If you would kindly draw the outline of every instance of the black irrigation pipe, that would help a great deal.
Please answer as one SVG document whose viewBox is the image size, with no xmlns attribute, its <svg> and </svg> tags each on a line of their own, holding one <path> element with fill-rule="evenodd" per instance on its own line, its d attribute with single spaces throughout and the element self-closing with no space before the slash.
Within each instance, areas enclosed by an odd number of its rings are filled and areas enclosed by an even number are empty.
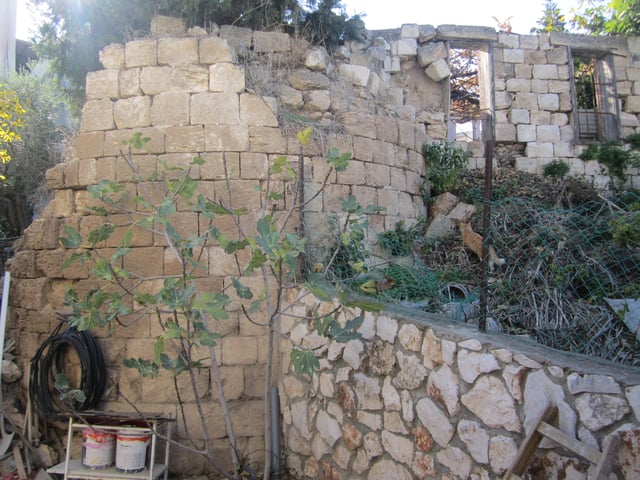
<svg viewBox="0 0 640 480">
<path fill-rule="evenodd" d="M 80 331 L 73 327 L 62 329 L 67 323 L 62 321 L 54 330 L 45 342 L 41 345 L 32 359 L 29 380 L 29 393 L 32 403 L 40 414 L 47 418 L 57 418 L 70 411 L 83 411 L 93 409 L 98 405 L 106 389 L 107 377 L 105 362 L 102 352 L 95 338 L 87 331 Z M 69 349 L 74 349 L 77 354 L 81 367 L 80 384 L 76 387 L 83 392 L 85 396 L 84 400 L 62 400 L 60 391 L 55 388 L 55 376 L 60 373 L 65 374 L 65 363 Z"/>
</svg>

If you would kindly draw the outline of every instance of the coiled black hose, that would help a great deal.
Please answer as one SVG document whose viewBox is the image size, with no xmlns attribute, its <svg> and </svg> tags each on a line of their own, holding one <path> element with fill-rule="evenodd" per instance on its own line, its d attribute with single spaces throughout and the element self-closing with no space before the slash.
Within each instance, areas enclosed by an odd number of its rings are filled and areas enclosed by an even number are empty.
<svg viewBox="0 0 640 480">
<path fill-rule="evenodd" d="M 73 327 L 61 330 L 68 323 L 64 322 L 59 324 L 49 337 L 39 348 L 31 361 L 31 368 L 29 380 L 29 392 L 32 403 L 40 414 L 48 418 L 57 418 L 70 411 L 84 411 L 96 408 L 106 390 L 107 378 L 105 362 L 102 352 L 95 338 L 87 331 L 80 331 Z M 85 397 L 81 402 L 78 398 L 61 399 L 61 392 L 55 388 L 56 375 L 60 373 L 65 374 L 65 357 L 70 347 L 76 350 L 79 359 L 81 370 L 80 383 L 77 388 L 83 392 Z"/>
</svg>

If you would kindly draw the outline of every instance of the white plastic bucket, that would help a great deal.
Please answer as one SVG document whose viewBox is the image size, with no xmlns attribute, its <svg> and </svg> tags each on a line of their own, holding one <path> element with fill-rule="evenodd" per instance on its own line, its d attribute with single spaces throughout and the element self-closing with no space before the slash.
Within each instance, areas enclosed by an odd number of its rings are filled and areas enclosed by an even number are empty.
<svg viewBox="0 0 640 480">
<path fill-rule="evenodd" d="M 143 471 L 146 466 L 147 448 L 150 442 L 151 436 L 151 432 L 127 430 L 122 430 L 117 432 L 117 441 L 115 461 L 117 471 L 125 473 L 133 473 Z"/>
<path fill-rule="evenodd" d="M 116 440 L 116 436 L 115 432 L 111 431 L 87 428 L 82 431 L 82 465 L 87 468 L 94 469 L 104 469 L 113 466 L 114 462 L 114 456 Z"/>
</svg>

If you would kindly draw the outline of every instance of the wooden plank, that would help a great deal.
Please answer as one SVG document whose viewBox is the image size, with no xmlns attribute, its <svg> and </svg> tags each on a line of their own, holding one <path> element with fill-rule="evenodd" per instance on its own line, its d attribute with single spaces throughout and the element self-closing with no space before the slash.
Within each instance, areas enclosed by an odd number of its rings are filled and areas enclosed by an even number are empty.
<svg viewBox="0 0 640 480">
<path fill-rule="evenodd" d="M 541 423 L 548 421 L 556 415 L 558 409 L 554 406 L 548 406 L 539 418 L 521 445 L 512 464 L 503 477 L 503 480 L 510 480 L 514 474 L 521 476 L 532 459 L 543 436 L 538 429 Z"/>
<path fill-rule="evenodd" d="M 541 422 L 538 429 L 543 435 L 551 439 L 570 450 L 588 460 L 594 464 L 598 464 L 601 458 L 601 453 L 584 443 L 572 437 L 555 427 L 545 422 Z"/>
</svg>

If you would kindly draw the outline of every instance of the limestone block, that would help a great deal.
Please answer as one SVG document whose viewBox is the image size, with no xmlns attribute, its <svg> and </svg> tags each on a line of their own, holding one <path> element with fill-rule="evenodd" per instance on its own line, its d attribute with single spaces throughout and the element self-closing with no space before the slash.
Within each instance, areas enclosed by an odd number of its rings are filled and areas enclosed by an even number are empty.
<svg viewBox="0 0 640 480">
<path fill-rule="evenodd" d="M 505 47 L 512 49 L 516 49 L 520 48 L 520 35 L 504 32 L 498 32 L 498 44 Z"/>
<path fill-rule="evenodd" d="M 425 71 L 428 77 L 437 82 L 449 77 L 451 73 L 450 69 L 446 60 L 444 59 L 439 59 L 434 62 L 427 67 Z"/>
<path fill-rule="evenodd" d="M 249 132 L 246 125 L 238 124 L 230 124 L 226 125 L 218 124 L 207 124 L 205 127 L 205 150 L 209 152 L 244 151 L 249 150 Z"/>
<path fill-rule="evenodd" d="M 149 126 L 151 122 L 151 98 L 147 96 L 138 96 L 116 101 L 114 108 L 114 117 L 117 128 L 121 129 L 143 127 Z"/>
<path fill-rule="evenodd" d="M 142 95 L 142 90 L 140 86 L 140 75 L 141 69 L 137 68 L 133 68 L 131 69 L 121 70 L 119 73 L 118 84 L 119 82 L 119 96 L 122 98 L 128 98 L 134 96 Z"/>
<path fill-rule="evenodd" d="M 529 173 L 537 173 L 537 158 L 521 157 L 517 157 L 515 164 L 517 170 Z"/>
<path fill-rule="evenodd" d="M 226 92 L 216 93 L 199 93 L 191 96 L 190 105 L 191 115 L 190 124 L 237 124 L 240 120 L 240 104 L 238 94 L 231 92 Z"/>
<path fill-rule="evenodd" d="M 189 102 L 190 96 L 185 93 L 164 92 L 154 96 L 150 112 L 151 124 L 155 126 L 178 125 L 189 125 Z"/>
<path fill-rule="evenodd" d="M 153 34 L 158 35 L 182 35 L 186 33 L 186 25 L 184 19 L 173 17 L 156 15 L 152 17 L 150 29 Z"/>
<path fill-rule="evenodd" d="M 171 86 L 172 68 L 168 66 L 149 66 L 141 69 L 140 74 L 140 85 L 144 94 L 149 95 L 153 95 L 170 90 Z"/>
<path fill-rule="evenodd" d="M 279 128 L 273 127 L 268 127 L 254 126 L 249 128 L 249 149 L 253 152 L 278 153 L 287 153 L 287 139 L 282 134 Z"/>
<path fill-rule="evenodd" d="M 558 73 L 558 66 L 549 64 L 534 64 L 532 72 L 533 78 L 553 80 L 557 80 L 559 78 Z"/>
<path fill-rule="evenodd" d="M 101 70 L 93 72 L 88 72 L 86 78 L 86 94 L 88 99 L 100 99 L 102 98 L 115 99 L 119 98 L 119 90 L 118 86 L 119 80 L 119 71 L 115 69 L 111 69 L 107 70 Z"/>
<path fill-rule="evenodd" d="M 245 88 L 245 76 L 244 69 L 240 66 L 229 63 L 217 63 L 209 67 L 209 89 L 213 92 L 242 92 Z"/>
<path fill-rule="evenodd" d="M 370 74 L 371 72 L 369 68 L 363 66 L 347 64 L 343 64 L 338 67 L 338 77 L 353 84 L 357 86 L 364 87 L 368 85 Z"/>
<path fill-rule="evenodd" d="M 291 50 L 291 41 L 290 37 L 287 33 L 279 32 L 267 32 L 257 30 L 253 32 L 253 42 L 254 52 L 259 53 L 264 53 L 287 52 Z"/>
<path fill-rule="evenodd" d="M 199 125 L 195 126 L 174 126 L 165 128 L 166 140 L 166 152 L 197 152 L 204 151 L 205 147 L 204 136 L 204 128 Z"/>
<path fill-rule="evenodd" d="M 78 158 L 90 158 L 101 157 L 104 153 L 104 141 L 105 133 L 101 130 L 96 132 L 81 132 L 75 139 L 75 153 Z"/>
<path fill-rule="evenodd" d="M 228 336 L 220 340 L 222 351 L 222 355 L 221 364 L 226 366 L 239 365 L 249 365 L 254 364 L 258 361 L 257 354 L 257 337 L 240 337 Z"/>
<path fill-rule="evenodd" d="M 419 65 L 422 67 L 426 67 L 437 60 L 442 59 L 446 59 L 448 55 L 446 46 L 445 46 L 444 42 L 432 42 L 434 43 L 429 43 L 418 48 L 417 52 Z"/>
<path fill-rule="evenodd" d="M 400 145 L 406 147 L 410 148 L 414 148 L 415 144 L 415 125 L 413 122 L 409 122 L 400 121 L 398 124 L 398 128 L 399 136 L 398 141 Z"/>
<path fill-rule="evenodd" d="M 530 114 L 529 110 L 519 109 L 513 109 L 510 113 L 510 119 L 511 123 L 516 124 L 528 124 L 530 121 Z"/>
<path fill-rule="evenodd" d="M 413 38 L 417 39 L 420 34 L 420 28 L 418 24 L 402 24 L 400 31 L 400 38 Z"/>
<path fill-rule="evenodd" d="M 346 112 L 338 115 L 338 119 L 349 133 L 373 139 L 376 139 L 376 125 L 374 116 L 359 114 L 355 112 Z"/>
<path fill-rule="evenodd" d="M 200 63 L 204 64 L 225 63 L 230 63 L 234 61 L 234 54 L 226 39 L 218 37 L 208 36 L 199 39 L 199 53 Z"/>
<path fill-rule="evenodd" d="M 518 447 L 512 438 L 501 435 L 497 435 L 490 439 L 489 450 L 489 462 L 493 471 L 498 475 L 502 475 L 509 468 L 516 457 L 518 451 Z"/>
<path fill-rule="evenodd" d="M 493 376 L 482 376 L 475 383 L 468 393 L 462 395 L 461 400 L 463 404 L 487 426 L 493 428 L 504 428 L 509 431 L 514 432 L 520 432 L 521 428 L 513 399 L 501 380 Z"/>
<path fill-rule="evenodd" d="M 402 38 L 391 42 L 391 54 L 401 56 L 415 56 L 417 53 L 417 37 L 413 38 Z"/>
<path fill-rule="evenodd" d="M 86 102 L 82 109 L 82 116 L 80 128 L 80 131 L 111 130 L 115 127 L 113 112 L 113 102 L 108 99 L 102 99 L 98 100 L 90 100 Z"/>
<path fill-rule="evenodd" d="M 626 414 L 630 412 L 630 408 L 624 399 L 610 395 L 591 393 L 585 393 L 576 397 L 576 407 L 581 421 L 591 432 L 596 431 L 608 426 L 623 418 Z"/>
<path fill-rule="evenodd" d="M 522 124 L 516 126 L 516 138 L 518 142 L 535 142 L 537 137 L 536 136 L 536 125 L 528 125 Z"/>
<path fill-rule="evenodd" d="M 185 37 L 179 38 L 174 37 L 170 38 L 160 38 L 158 41 L 158 63 L 174 66 L 198 62 L 198 39 L 194 37 Z"/>
<path fill-rule="evenodd" d="M 574 148 L 572 142 L 566 142 L 563 141 L 559 142 L 554 142 L 554 157 L 560 157 L 570 158 L 575 155 Z"/>
<path fill-rule="evenodd" d="M 546 80 L 537 79 L 533 79 L 531 82 L 531 91 L 535 93 L 537 93 L 544 94 L 549 93 L 549 85 L 550 81 Z"/>
<path fill-rule="evenodd" d="M 256 95 L 244 93 L 240 95 L 240 119 L 248 125 L 271 126 L 278 126 L 277 113 L 277 103 L 273 97 L 260 97 Z"/>
<path fill-rule="evenodd" d="M 292 88 L 285 84 L 279 84 L 277 94 L 278 99 L 282 104 L 286 106 L 295 108 L 299 108 L 303 106 L 303 97 L 301 92 L 297 90 Z"/>
<path fill-rule="evenodd" d="M 558 125 L 540 125 L 536 127 L 537 137 L 538 142 L 555 142 L 560 140 L 560 131 Z"/>
<path fill-rule="evenodd" d="M 128 42 L 125 46 L 125 63 L 127 68 L 149 66 L 157 64 L 157 41 L 154 39 L 142 39 Z"/>
<path fill-rule="evenodd" d="M 478 422 L 463 419 L 458 424 L 457 429 L 457 433 L 466 446 L 468 451 L 476 462 L 483 464 L 487 464 L 489 461 L 489 457 L 488 453 L 489 449 L 489 436 Z"/>
<path fill-rule="evenodd" d="M 535 110 L 531 112 L 531 124 L 536 125 L 546 125 L 551 123 L 551 112 Z"/>
<path fill-rule="evenodd" d="M 620 119 L 621 126 L 626 127 L 636 127 L 640 125 L 640 123 L 637 116 L 636 115 L 625 112 L 621 112 L 619 117 Z"/>
<path fill-rule="evenodd" d="M 327 89 L 330 85 L 330 81 L 325 75 L 318 72 L 313 72 L 306 69 L 299 69 L 291 72 L 287 75 L 287 79 L 292 87 L 298 90 Z"/>
<path fill-rule="evenodd" d="M 542 94 L 538 95 L 538 106 L 540 110 L 556 111 L 560 109 L 560 99 L 558 94 L 549 93 L 547 94 Z"/>
<path fill-rule="evenodd" d="M 505 48 L 503 51 L 503 61 L 506 62 L 519 64 L 524 62 L 524 51 L 521 49 L 513 48 Z"/>
<path fill-rule="evenodd" d="M 378 96 L 381 90 L 382 81 L 379 75 L 375 72 L 371 72 L 367 86 L 367 90 L 374 96 Z"/>
<path fill-rule="evenodd" d="M 144 137 L 150 139 L 142 148 L 135 151 L 138 153 L 164 153 L 164 133 L 161 129 L 150 127 L 152 128 L 142 128 L 133 130 L 115 130 L 105 132 L 104 143 L 104 155 L 112 156 L 113 155 L 121 155 L 127 150 L 123 143 L 131 138 L 133 134 L 139 132 Z"/>
<path fill-rule="evenodd" d="M 421 45 L 431 40 L 437 36 L 437 32 L 434 26 L 430 25 L 419 25 L 419 35 L 418 40 Z"/>
<path fill-rule="evenodd" d="M 516 126 L 511 124 L 504 123 L 500 123 L 495 125 L 495 140 L 499 142 L 504 141 L 506 142 L 515 141 L 516 137 Z"/>
<path fill-rule="evenodd" d="M 102 65 L 105 69 L 119 69 L 124 67 L 125 63 L 125 46 L 121 44 L 111 44 L 104 47 L 99 53 L 99 60 Z"/>
<path fill-rule="evenodd" d="M 532 66 L 527 64 L 519 63 L 514 66 L 515 77 L 517 78 L 530 80 L 532 77 Z"/>
<path fill-rule="evenodd" d="M 513 105 L 516 108 L 532 110 L 538 110 L 538 94 L 531 93 L 525 92 L 518 92 L 515 96 L 514 100 Z"/>
<path fill-rule="evenodd" d="M 553 158 L 553 143 L 538 142 L 536 141 L 527 143 L 525 150 L 525 155 L 529 157 L 540 158 Z"/>
<path fill-rule="evenodd" d="M 625 111 L 631 113 L 640 113 L 640 96 L 634 95 L 627 97 L 625 104 Z"/>
<path fill-rule="evenodd" d="M 567 81 L 571 79 L 572 77 L 572 73 L 570 67 L 567 65 L 558 65 L 558 79 Z"/>
<path fill-rule="evenodd" d="M 171 72 L 171 89 L 175 92 L 185 92 L 190 93 L 201 92 L 205 92 L 209 90 L 209 69 L 204 65 L 186 64 L 185 65 L 174 67 Z"/>
<path fill-rule="evenodd" d="M 438 38 L 442 39 L 451 40 L 471 39 L 472 40 L 485 40 L 497 42 L 498 38 L 498 35 L 494 28 L 490 27 L 472 26 L 446 25 L 441 25 L 437 27 Z"/>
<path fill-rule="evenodd" d="M 504 91 L 499 91 L 495 93 L 495 109 L 506 109 L 511 108 L 514 97 L 512 93 Z"/>
<path fill-rule="evenodd" d="M 417 402 L 415 406 L 416 412 L 420 421 L 427 429 L 437 444 L 444 448 L 447 447 L 455 432 L 453 427 L 447 415 L 429 398 L 423 398 Z"/>
<path fill-rule="evenodd" d="M 520 47 L 524 49 L 532 50 L 533 51 L 537 51 L 539 47 L 539 35 L 520 35 Z"/>
<path fill-rule="evenodd" d="M 46 184 L 48 188 L 53 190 L 60 189 L 64 187 L 64 168 L 63 164 L 57 164 L 49 169 L 45 172 L 45 176 Z"/>
<path fill-rule="evenodd" d="M 531 92 L 531 80 L 516 78 L 506 80 L 506 90 L 512 92 Z"/>
<path fill-rule="evenodd" d="M 327 67 L 330 62 L 330 58 L 325 48 L 323 47 L 315 47 L 306 52 L 304 62 L 306 68 L 313 71 L 326 71 Z"/>
<path fill-rule="evenodd" d="M 559 65 L 568 63 L 568 49 L 563 46 L 555 47 L 550 49 L 545 52 L 546 54 L 547 62 L 550 64 L 555 64 Z"/>
</svg>

